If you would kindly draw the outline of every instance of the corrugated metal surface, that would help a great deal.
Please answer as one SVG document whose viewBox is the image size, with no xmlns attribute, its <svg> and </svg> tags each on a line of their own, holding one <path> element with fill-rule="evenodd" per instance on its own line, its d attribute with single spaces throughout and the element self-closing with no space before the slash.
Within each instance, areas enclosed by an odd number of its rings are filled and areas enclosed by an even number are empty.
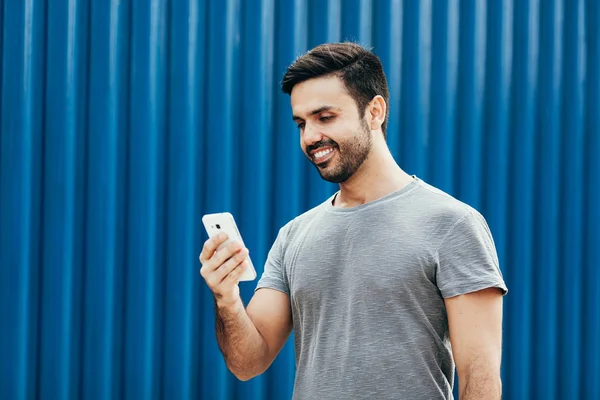
<svg viewBox="0 0 600 400">
<path fill-rule="evenodd" d="M 261 266 L 278 227 L 330 194 L 335 187 L 322 181 L 301 154 L 287 99 L 277 86 L 286 65 L 306 49 L 323 42 L 352 39 L 373 47 L 384 62 L 391 88 L 389 145 L 402 167 L 480 209 L 492 227 L 510 294 L 506 299 L 503 377 L 505 399 L 600 399 L 600 156 L 600 4 L 599 0 L 439 1 L 354 0 L 344 1 L 206 0 L 18 1 L 0 0 L 0 127 L 0 397 L 7 399 L 290 398 L 294 377 L 293 350 L 289 342 L 266 375 L 240 384 L 226 370 L 214 338 L 212 298 L 199 275 L 197 257 L 205 237 L 200 221 L 202 213 L 227 210 L 235 214 L 257 265 Z M 243 283 L 242 296 L 249 300 L 254 284 Z"/>
</svg>

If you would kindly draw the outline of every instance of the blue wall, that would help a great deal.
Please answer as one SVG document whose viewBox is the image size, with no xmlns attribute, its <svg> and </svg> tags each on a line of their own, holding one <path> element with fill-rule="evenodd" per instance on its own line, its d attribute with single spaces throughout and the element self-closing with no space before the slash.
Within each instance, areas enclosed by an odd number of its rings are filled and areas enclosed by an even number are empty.
<svg viewBox="0 0 600 400">
<path fill-rule="evenodd" d="M 289 342 L 267 374 L 241 384 L 227 372 L 215 341 L 211 294 L 199 275 L 197 257 L 206 238 L 200 219 L 203 213 L 230 210 L 237 218 L 257 266 L 261 267 L 278 228 L 334 191 L 303 158 L 288 102 L 277 86 L 287 64 L 307 49 L 322 42 L 352 39 L 373 47 L 384 63 L 391 88 L 389 146 L 402 167 L 481 210 L 491 226 L 510 293 L 505 300 L 503 379 L 506 399 L 600 399 L 600 0 L 427 1 L 139 0 L 0 0 L 0 397 L 4 399 L 117 399 L 181 398 L 228 399 L 289 399 L 294 379 L 293 350 Z M 243 298 L 249 300 L 255 283 L 241 283 Z"/>
</svg>

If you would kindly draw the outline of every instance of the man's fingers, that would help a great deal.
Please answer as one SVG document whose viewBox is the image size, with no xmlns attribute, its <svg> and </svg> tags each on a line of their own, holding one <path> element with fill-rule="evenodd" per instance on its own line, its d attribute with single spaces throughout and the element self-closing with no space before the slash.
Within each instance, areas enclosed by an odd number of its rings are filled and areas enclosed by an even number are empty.
<svg viewBox="0 0 600 400">
<path fill-rule="evenodd" d="M 241 262 L 245 260 L 245 259 L 248 254 L 248 249 L 243 249 L 239 251 L 228 260 L 219 267 L 215 272 L 216 276 L 217 276 L 216 280 L 219 282 L 223 281 Z"/>
<path fill-rule="evenodd" d="M 237 284 L 242 275 L 248 266 L 248 261 L 245 260 L 236 267 L 233 271 L 228 274 L 224 280 L 225 281 L 229 281 L 229 283 Z"/>
<path fill-rule="evenodd" d="M 218 268 L 228 260 L 235 254 L 242 250 L 243 248 L 242 244 L 238 241 L 232 241 L 225 245 L 214 254 L 211 259 L 211 263 L 215 263 L 215 268 Z"/>
<path fill-rule="evenodd" d="M 206 263 L 214 254 L 219 245 L 224 242 L 227 238 L 227 234 L 223 232 L 207 240 L 204 244 L 203 249 L 200 254 L 199 259 L 202 264 Z"/>
<path fill-rule="evenodd" d="M 205 280 L 208 285 L 212 289 L 221 284 L 228 274 L 236 268 L 248 255 L 248 250 L 242 246 L 240 242 L 231 242 L 221 248 L 209 258 L 206 261 L 202 266 L 200 270 L 200 274 Z"/>
<path fill-rule="evenodd" d="M 249 264 L 246 258 L 249 253 L 240 241 L 232 241 L 224 243 L 228 238 L 224 233 L 206 241 L 200 254 L 199 259 L 201 263 L 200 274 L 204 279 L 211 291 L 218 297 L 234 298 L 239 295 L 239 289 L 237 285 L 244 270 Z"/>
</svg>

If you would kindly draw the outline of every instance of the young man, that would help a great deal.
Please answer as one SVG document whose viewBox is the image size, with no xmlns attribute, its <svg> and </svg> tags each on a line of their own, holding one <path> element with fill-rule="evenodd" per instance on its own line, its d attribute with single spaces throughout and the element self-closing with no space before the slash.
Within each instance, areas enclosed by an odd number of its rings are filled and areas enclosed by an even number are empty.
<svg viewBox="0 0 600 400">
<path fill-rule="evenodd" d="M 493 240 L 485 220 L 476 210 L 403 171 L 394 160 L 385 141 L 389 93 L 382 65 L 375 55 L 355 43 L 318 45 L 288 67 L 281 89 L 291 96 L 292 115 L 299 128 L 301 148 L 324 180 L 338 183 L 341 190 L 318 206 L 292 220 L 281 229 L 271 251 L 253 297 L 246 309 L 241 301 L 237 284 L 248 251 L 235 242 L 215 252 L 225 238 L 207 240 L 200 255 L 201 274 L 215 296 L 217 307 L 217 338 L 229 370 L 243 381 L 265 372 L 294 328 L 297 369 L 293 399 L 451 399 L 455 365 L 458 373 L 460 399 L 500 399 L 502 297 L 507 291 L 498 264 Z"/>
</svg>

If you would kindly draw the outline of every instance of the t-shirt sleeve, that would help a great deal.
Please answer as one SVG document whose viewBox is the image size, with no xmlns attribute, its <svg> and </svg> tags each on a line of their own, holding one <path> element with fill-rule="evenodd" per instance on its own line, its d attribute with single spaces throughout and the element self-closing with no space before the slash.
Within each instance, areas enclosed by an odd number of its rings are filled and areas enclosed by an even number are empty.
<svg viewBox="0 0 600 400">
<path fill-rule="evenodd" d="M 483 216 L 475 211 L 471 211 L 452 226 L 440 244 L 437 253 L 437 284 L 444 298 L 451 297 L 493 287 L 501 289 L 503 295 L 508 292 L 500 269 L 495 245 L 490 230 Z"/>
<path fill-rule="evenodd" d="M 290 295 L 289 285 L 283 262 L 284 246 L 284 242 L 286 234 L 284 228 L 280 229 L 276 239 L 268 254 L 263 273 L 256 287 L 255 291 L 261 288 L 268 288 L 278 290 L 288 295 Z"/>
</svg>

